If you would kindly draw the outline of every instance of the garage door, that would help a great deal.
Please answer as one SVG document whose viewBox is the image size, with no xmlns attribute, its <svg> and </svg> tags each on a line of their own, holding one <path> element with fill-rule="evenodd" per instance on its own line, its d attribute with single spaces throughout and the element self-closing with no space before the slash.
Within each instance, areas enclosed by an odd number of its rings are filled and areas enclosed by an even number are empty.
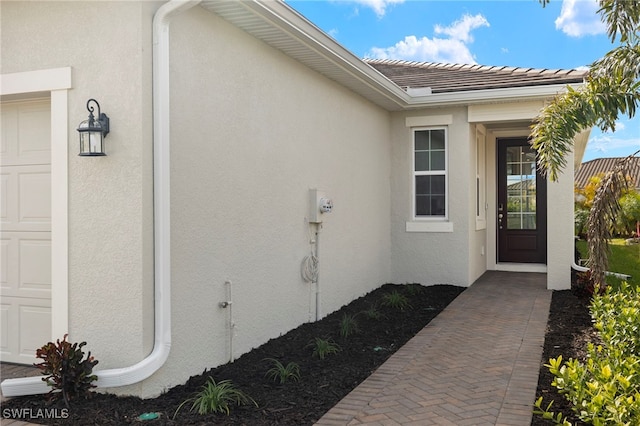
<svg viewBox="0 0 640 426">
<path fill-rule="evenodd" d="M 50 101 L 43 99 L 17 102 L 5 102 L 1 104 L 0 164 L 1 168 L 0 239 L 0 358 L 4 362 L 31 363 L 36 361 L 35 350 L 51 340 L 51 180 Z"/>
</svg>

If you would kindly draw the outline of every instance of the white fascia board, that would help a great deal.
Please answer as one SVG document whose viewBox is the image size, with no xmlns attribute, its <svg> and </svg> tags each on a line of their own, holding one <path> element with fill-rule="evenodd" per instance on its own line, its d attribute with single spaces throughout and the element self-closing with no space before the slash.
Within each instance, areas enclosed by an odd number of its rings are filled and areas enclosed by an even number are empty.
<svg viewBox="0 0 640 426">
<path fill-rule="evenodd" d="M 378 71 L 359 58 L 285 3 L 278 1 L 270 1 L 264 2 L 255 0 L 250 2 L 240 2 L 243 6 L 267 20 L 329 61 L 401 107 L 407 104 L 411 97 L 403 90 Z"/>
<path fill-rule="evenodd" d="M 417 97 L 413 97 L 409 100 L 407 108 L 416 108 L 432 106 L 453 105 L 466 105 L 491 101 L 495 102 L 517 101 L 541 99 L 549 98 L 566 91 L 567 84 L 555 84 L 553 85 L 527 86 L 523 87 L 494 89 L 441 93 L 434 94 L 427 96 Z"/>
<path fill-rule="evenodd" d="M 381 73 L 348 50 L 292 8 L 282 1 L 254 1 L 237 2 L 251 14 L 259 16 L 293 39 L 298 41 L 314 52 L 395 105 L 400 109 L 412 109 L 447 105 L 467 105 L 475 103 L 548 98 L 566 90 L 566 84 L 546 85 L 440 93 L 421 96 L 411 96 Z M 215 12 L 215 3 L 204 1 L 201 5 Z M 571 84 L 576 87 L 582 84 Z"/>
</svg>

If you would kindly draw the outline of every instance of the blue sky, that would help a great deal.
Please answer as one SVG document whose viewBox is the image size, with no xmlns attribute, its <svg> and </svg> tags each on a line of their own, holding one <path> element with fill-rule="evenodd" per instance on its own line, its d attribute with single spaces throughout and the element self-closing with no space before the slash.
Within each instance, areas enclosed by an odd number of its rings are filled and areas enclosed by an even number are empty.
<svg viewBox="0 0 640 426">
<path fill-rule="evenodd" d="M 286 0 L 288 4 L 359 57 L 394 59 L 446 63 L 474 63 L 485 65 L 556 69 L 569 69 L 587 66 L 613 48 L 598 14 L 596 0 L 553 0 L 544 8 L 535 0 L 479 0 L 469 1 L 447 0 Z M 598 129 L 593 130 L 583 161 L 601 157 L 612 157 L 629 155 L 640 148 L 640 116 L 631 120 L 621 118 L 615 133 L 603 133 Z"/>
</svg>

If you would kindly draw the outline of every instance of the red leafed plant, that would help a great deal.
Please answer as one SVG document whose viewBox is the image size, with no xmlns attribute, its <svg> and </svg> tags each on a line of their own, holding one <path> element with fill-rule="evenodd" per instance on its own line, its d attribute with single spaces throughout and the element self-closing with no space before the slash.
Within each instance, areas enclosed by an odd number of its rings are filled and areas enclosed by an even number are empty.
<svg viewBox="0 0 640 426">
<path fill-rule="evenodd" d="M 599 294 L 603 294 L 605 289 L 604 286 L 598 286 L 595 282 L 591 275 L 590 270 L 585 272 L 576 272 L 576 278 L 572 285 L 572 291 L 579 297 L 592 297 L 595 293 Z"/>
<path fill-rule="evenodd" d="M 82 348 L 86 342 L 72 344 L 66 340 L 69 334 L 65 334 L 62 340 L 58 339 L 55 343 L 49 342 L 36 351 L 36 357 L 43 360 L 40 364 L 34 363 L 45 377 L 41 379 L 53 388 L 48 394 L 50 399 L 56 399 L 62 396 L 67 407 L 71 399 L 90 396 L 90 389 L 96 387 L 91 383 L 96 380 L 97 376 L 92 374 L 93 367 L 98 363 L 89 351 L 85 360 Z"/>
</svg>

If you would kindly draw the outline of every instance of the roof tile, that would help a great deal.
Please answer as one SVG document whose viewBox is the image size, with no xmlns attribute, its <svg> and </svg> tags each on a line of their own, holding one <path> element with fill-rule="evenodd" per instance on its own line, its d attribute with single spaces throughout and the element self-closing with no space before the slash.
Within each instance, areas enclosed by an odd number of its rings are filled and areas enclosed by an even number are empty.
<svg viewBox="0 0 640 426">
<path fill-rule="evenodd" d="M 575 175 L 575 185 L 580 188 L 584 188 L 587 184 L 590 178 L 593 176 L 613 170 L 618 162 L 626 157 L 614 157 L 612 158 L 599 158 L 582 163 Z M 640 157 L 633 157 L 631 160 L 630 173 L 636 189 L 640 189 Z"/>
<path fill-rule="evenodd" d="M 430 87 L 433 93 L 455 92 L 490 89 L 559 84 L 582 83 L 586 75 L 586 71 L 571 70 L 539 69 L 497 66 L 470 65 L 460 64 L 444 64 L 397 60 L 365 59 L 366 62 L 399 86 L 404 88 L 409 87 L 415 88 Z"/>
</svg>

